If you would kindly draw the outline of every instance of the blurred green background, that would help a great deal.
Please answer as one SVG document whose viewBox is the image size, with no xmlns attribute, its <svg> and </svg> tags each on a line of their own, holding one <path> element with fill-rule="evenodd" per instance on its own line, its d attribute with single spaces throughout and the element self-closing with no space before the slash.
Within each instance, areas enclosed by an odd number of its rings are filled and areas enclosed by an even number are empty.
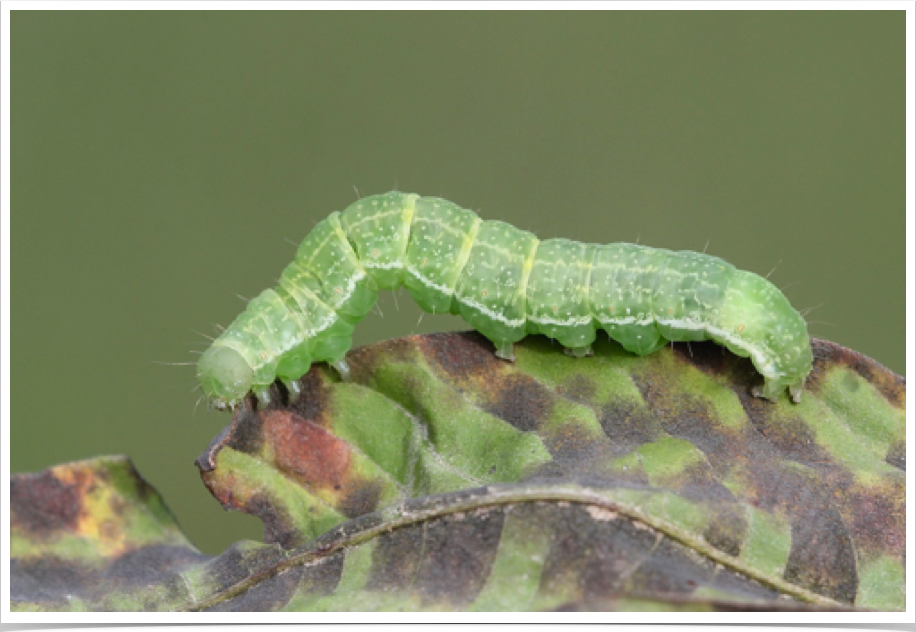
<svg viewBox="0 0 916 632">
<path fill-rule="evenodd" d="M 11 22 L 12 208 L 15 326 L 12 334 L 11 469 L 22 472 L 105 453 L 127 453 L 167 501 L 196 545 L 213 554 L 240 538 L 261 538 L 260 523 L 248 516 L 224 513 L 200 482 L 193 461 L 231 416 L 195 408 L 194 369 L 155 363 L 193 361 L 216 323 L 228 324 L 244 306 L 235 294 L 251 297 L 274 282 L 314 223 L 363 194 L 398 189 L 438 196 L 545 236 L 596 242 L 629 241 L 674 249 L 704 250 L 757 273 L 771 275 L 797 308 L 821 306 L 809 315 L 812 333 L 866 353 L 900 374 L 904 371 L 905 185 L 905 13 L 898 12 L 327 12 L 13 12 Z M 428 316 L 416 325 L 420 313 L 405 291 L 397 302 L 390 292 L 358 331 L 356 345 L 410 333 L 467 328 L 456 318 Z"/>
</svg>

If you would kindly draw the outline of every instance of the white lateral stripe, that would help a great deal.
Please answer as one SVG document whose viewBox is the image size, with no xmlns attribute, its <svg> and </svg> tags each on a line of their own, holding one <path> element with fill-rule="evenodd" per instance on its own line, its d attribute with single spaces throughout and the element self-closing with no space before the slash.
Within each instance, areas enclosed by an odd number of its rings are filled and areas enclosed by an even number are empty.
<svg viewBox="0 0 916 632">
<path fill-rule="evenodd" d="M 776 378 L 784 376 L 776 370 L 774 360 L 765 356 L 762 352 L 756 349 L 746 342 L 736 338 L 730 333 L 715 327 L 708 327 L 708 332 L 726 340 L 737 347 L 750 353 L 756 369 L 766 378 Z"/>
<path fill-rule="evenodd" d="M 398 260 L 386 263 L 376 262 L 364 262 L 363 265 L 365 268 L 380 269 L 400 269 L 405 267 L 403 263 Z"/>
<path fill-rule="evenodd" d="M 326 315 L 319 323 L 312 327 L 305 330 L 306 337 L 310 339 L 314 337 L 321 332 L 329 328 L 339 317 L 333 309 L 329 307 L 330 313 L 335 315 L 334 316 Z"/>
<path fill-rule="evenodd" d="M 705 331 L 712 336 L 725 340 L 736 347 L 748 352 L 753 360 L 755 367 L 766 378 L 778 378 L 782 376 L 776 369 L 774 359 L 767 357 L 764 353 L 747 342 L 734 336 L 731 332 L 702 323 L 698 324 L 696 322 L 680 320 L 658 320 L 650 319 L 638 321 L 634 318 L 618 319 L 603 317 L 596 319 L 602 324 L 628 325 L 632 324 L 641 325 L 647 325 L 655 322 L 659 324 L 672 327 L 678 329 L 694 331 Z"/>
<path fill-rule="evenodd" d="M 460 302 L 468 306 L 478 310 L 493 319 L 513 327 L 523 326 L 527 322 L 525 318 L 511 320 L 500 314 L 472 300 L 460 296 L 454 293 L 454 290 L 433 282 L 411 266 L 407 266 L 408 271 L 421 281 L 428 286 L 453 297 Z"/>
<path fill-rule="evenodd" d="M 525 318 L 511 320 L 500 314 L 470 299 L 465 298 L 455 294 L 454 297 L 460 302 L 468 306 L 476 309 L 493 319 L 513 327 L 523 326 L 527 322 Z"/>
<path fill-rule="evenodd" d="M 611 324 L 620 325 L 648 325 L 657 322 L 652 318 L 639 320 L 635 317 L 631 317 L 618 319 L 603 316 L 595 319 L 603 325 Z"/>
<path fill-rule="evenodd" d="M 738 348 L 748 352 L 752 358 L 757 369 L 764 377 L 773 379 L 781 376 L 775 367 L 774 361 L 749 343 L 722 329 L 693 321 L 679 320 L 656 320 L 652 318 L 638 320 L 634 317 L 618 319 L 604 316 L 596 319 L 602 325 L 613 324 L 622 326 L 629 325 L 647 325 L 655 323 L 684 330 L 697 331 L 705 331 L 709 334 L 726 341 Z M 522 327 L 527 320 L 544 325 L 564 326 L 585 325 L 592 323 L 592 317 L 571 318 L 563 320 L 546 317 L 530 317 L 518 319 L 508 319 L 503 315 L 471 299 L 455 295 L 454 289 L 434 282 L 428 277 L 411 266 L 404 266 L 398 262 L 391 264 L 384 264 L 372 267 L 387 269 L 406 267 L 407 271 L 428 287 L 455 298 L 460 302 L 479 311 L 497 321 L 512 327 Z M 310 338 L 332 325 L 334 319 L 327 318 L 317 327 L 306 333 Z M 346 300 L 354 291 L 356 282 L 363 277 L 358 273 L 349 280 L 346 294 L 341 300 Z"/>
<path fill-rule="evenodd" d="M 539 317 L 527 315 L 527 320 L 538 324 L 544 324 L 560 326 L 586 325 L 592 323 L 593 319 L 591 316 L 579 318 L 571 317 L 565 320 L 561 320 L 548 317 Z"/>
<path fill-rule="evenodd" d="M 448 288 L 445 286 L 433 282 L 427 277 L 414 268 L 408 265 L 407 268 L 408 272 L 410 273 L 426 285 L 443 293 L 450 296 L 454 294 L 454 288 Z"/>
<path fill-rule="evenodd" d="M 775 362 L 761 351 L 755 348 L 748 342 L 735 337 L 731 332 L 712 326 L 704 324 L 697 325 L 693 322 L 688 326 L 689 321 L 677 320 L 658 320 L 659 324 L 692 331 L 704 330 L 709 334 L 725 340 L 750 354 L 758 371 L 766 378 L 777 378 L 781 376 L 775 367 Z"/>
</svg>

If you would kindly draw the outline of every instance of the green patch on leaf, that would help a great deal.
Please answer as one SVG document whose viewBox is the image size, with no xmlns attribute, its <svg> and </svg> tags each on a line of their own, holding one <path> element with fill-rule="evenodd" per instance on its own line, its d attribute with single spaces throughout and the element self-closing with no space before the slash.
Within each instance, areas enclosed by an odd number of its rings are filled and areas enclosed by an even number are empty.
<svg viewBox="0 0 916 632">
<path fill-rule="evenodd" d="M 778 513 L 769 513 L 753 507 L 747 507 L 749 527 L 746 540 L 740 554 L 740 558 L 750 565 L 774 576 L 782 576 L 791 551 L 791 527 L 788 521 Z"/>
<path fill-rule="evenodd" d="M 905 570 L 902 561 L 885 555 L 861 564 L 859 568 L 859 591 L 856 601 L 857 606 L 877 610 L 904 610 L 906 606 L 905 582 Z"/>
</svg>

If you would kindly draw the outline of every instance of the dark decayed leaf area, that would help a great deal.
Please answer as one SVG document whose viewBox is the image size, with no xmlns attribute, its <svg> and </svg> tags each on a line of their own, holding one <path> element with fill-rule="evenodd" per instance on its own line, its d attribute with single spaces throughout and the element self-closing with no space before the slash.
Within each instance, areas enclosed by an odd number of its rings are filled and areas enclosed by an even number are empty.
<svg viewBox="0 0 916 632">
<path fill-rule="evenodd" d="M 346 383 L 322 365 L 303 377 L 304 396 L 290 407 L 282 390 L 274 390 L 274 404 L 258 411 L 248 402 L 197 461 L 204 482 L 222 505 L 258 516 L 265 524 L 265 543 L 242 541 L 215 558 L 203 555 L 183 536 L 162 500 L 123 457 L 105 457 L 12 477 L 11 597 L 17 610 L 730 610 L 905 609 L 905 380 L 858 353 L 815 339 L 816 364 L 801 405 L 792 405 L 784 394 L 776 404 L 751 397 L 749 388 L 761 381 L 750 363 L 711 343 L 677 344 L 642 359 L 605 340 L 590 359 L 569 358 L 543 337 L 530 337 L 517 346 L 517 363 L 496 360 L 488 342 L 475 333 L 414 336 L 357 349 L 348 356 L 354 378 Z"/>
</svg>

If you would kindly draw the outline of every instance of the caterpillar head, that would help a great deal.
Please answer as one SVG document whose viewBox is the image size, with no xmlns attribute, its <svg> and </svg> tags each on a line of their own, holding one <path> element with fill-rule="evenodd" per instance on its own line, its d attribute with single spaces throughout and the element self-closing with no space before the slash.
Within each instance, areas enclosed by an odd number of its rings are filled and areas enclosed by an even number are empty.
<svg viewBox="0 0 916 632">
<path fill-rule="evenodd" d="M 222 409 L 227 407 L 232 408 L 251 390 L 254 375 L 252 369 L 240 353 L 230 347 L 213 345 L 201 357 L 198 363 L 197 375 L 204 394 L 215 407 Z"/>
</svg>

